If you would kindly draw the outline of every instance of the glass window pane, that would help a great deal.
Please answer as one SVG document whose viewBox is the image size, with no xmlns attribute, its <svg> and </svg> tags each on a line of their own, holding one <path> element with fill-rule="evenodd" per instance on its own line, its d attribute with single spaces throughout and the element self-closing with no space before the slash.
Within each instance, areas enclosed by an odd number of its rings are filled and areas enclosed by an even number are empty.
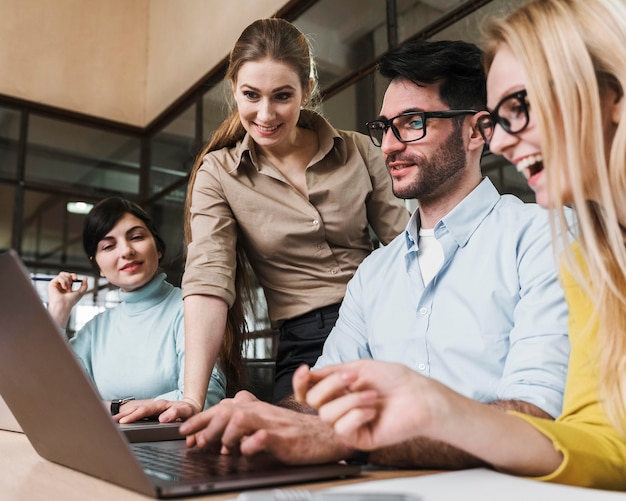
<svg viewBox="0 0 626 501">
<path fill-rule="evenodd" d="M 18 143 L 20 123 L 20 112 L 15 110 L 0 107 L 0 177 L 15 179 L 17 178 L 17 159 Z"/>
<path fill-rule="evenodd" d="M 401 43 L 435 22 L 449 12 L 463 4 L 466 0 L 397 0 L 398 43 Z"/>
<path fill-rule="evenodd" d="M 337 82 L 350 73 L 370 63 L 387 49 L 386 10 L 386 2 L 379 0 L 320 0 L 293 22 L 301 31 L 312 39 L 314 56 L 317 64 L 320 86 L 325 88 Z"/>
<path fill-rule="evenodd" d="M 355 130 L 367 135 L 365 123 L 376 118 L 379 114 L 382 99 L 376 97 L 374 85 L 375 77 L 373 73 L 361 79 L 351 86 L 343 90 L 325 101 L 323 107 L 323 114 L 332 124 L 335 128 L 346 130 Z"/>
<path fill-rule="evenodd" d="M 166 245 L 166 252 L 164 257 L 161 262 L 161 266 L 166 273 L 170 282 L 175 285 L 180 286 L 184 265 L 185 248 L 184 237 L 184 200 L 173 199 L 169 197 L 165 197 L 146 209 L 155 223 L 157 230 L 164 241 Z"/>
<path fill-rule="evenodd" d="M 500 16 L 511 10 L 517 5 L 524 3 L 527 0 L 501 0 L 489 3 L 436 34 L 432 39 L 442 40 L 453 39 L 463 40 L 481 45 L 482 41 L 481 34 L 481 26 L 489 16 L 493 15 Z"/>
<path fill-rule="evenodd" d="M 195 159 L 195 122 L 196 108 L 195 104 L 188 108 L 180 115 L 152 138 L 150 185 L 150 194 L 158 193 L 185 177 L 190 171 Z"/>
<path fill-rule="evenodd" d="M 13 186 L 5 184 L 0 184 L 0 249 L 4 251 L 11 248 L 12 240 L 13 219 L 14 209 L 15 189 Z"/>
<path fill-rule="evenodd" d="M 82 247 L 82 226 L 85 215 L 69 213 L 66 207 L 68 202 L 76 200 L 69 197 L 31 190 L 26 190 L 25 195 L 22 243 L 21 249 L 22 257 L 29 267 L 37 267 L 40 272 L 48 272 L 54 275 L 63 269 L 85 273 L 92 273 L 92 269 Z"/>
<path fill-rule="evenodd" d="M 230 113 L 231 109 L 230 105 L 232 94 L 229 83 L 225 80 L 214 86 L 203 95 L 203 146 L 210 139 L 216 130 Z"/>
<path fill-rule="evenodd" d="M 139 189 L 139 161 L 140 143 L 138 138 L 110 132 L 57 120 L 46 118 L 30 114 L 25 177 L 27 181 L 36 181 L 73 188 L 88 187 L 94 190 L 104 190 L 115 192 L 137 194 Z"/>
</svg>

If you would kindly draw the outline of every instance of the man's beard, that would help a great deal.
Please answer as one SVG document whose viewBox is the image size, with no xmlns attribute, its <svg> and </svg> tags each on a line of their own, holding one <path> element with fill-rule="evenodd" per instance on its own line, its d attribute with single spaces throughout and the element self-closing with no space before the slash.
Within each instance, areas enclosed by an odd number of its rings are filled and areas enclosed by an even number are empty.
<svg viewBox="0 0 626 501">
<path fill-rule="evenodd" d="M 402 199 L 427 199 L 440 196 L 443 191 L 449 191 L 451 185 L 456 184 L 456 179 L 462 175 L 466 164 L 465 150 L 461 134 L 462 128 L 456 126 L 446 141 L 428 158 L 406 154 L 391 155 L 385 160 L 389 162 L 399 160 L 412 163 L 416 168 L 413 181 L 407 186 L 398 187 L 393 182 L 392 187 L 395 196 Z"/>
</svg>

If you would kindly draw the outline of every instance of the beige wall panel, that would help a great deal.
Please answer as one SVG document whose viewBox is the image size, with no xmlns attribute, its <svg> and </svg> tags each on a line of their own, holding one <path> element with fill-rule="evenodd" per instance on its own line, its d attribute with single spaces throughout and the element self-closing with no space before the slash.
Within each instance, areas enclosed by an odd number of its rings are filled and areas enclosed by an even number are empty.
<svg viewBox="0 0 626 501">
<path fill-rule="evenodd" d="M 0 79 L 0 93 L 69 110 L 136 125 L 145 121 L 144 111 L 147 65 L 148 0 L 0 0 L 0 68 L 2 72 Z"/>
<path fill-rule="evenodd" d="M 272 15 L 288 1 L 281 0 L 0 0 L 0 72 L 0 93 L 19 98 L 94 116 L 144 127 L 225 57 L 243 28 L 255 19 Z"/>
<path fill-rule="evenodd" d="M 181 95 L 204 76 L 227 55 L 243 29 L 251 22 L 259 18 L 273 16 L 287 1 L 285 0 L 150 0 L 149 50 L 146 103 L 146 123 L 157 116 Z"/>
</svg>

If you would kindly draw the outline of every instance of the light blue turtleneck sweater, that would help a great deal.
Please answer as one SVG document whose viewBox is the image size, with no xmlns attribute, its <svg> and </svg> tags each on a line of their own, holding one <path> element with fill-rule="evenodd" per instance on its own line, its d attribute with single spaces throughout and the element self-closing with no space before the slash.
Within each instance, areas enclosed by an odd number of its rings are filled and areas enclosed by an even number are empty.
<svg viewBox="0 0 626 501">
<path fill-rule="evenodd" d="M 140 289 L 130 292 L 119 291 L 120 304 L 99 314 L 87 323 L 69 342 L 89 376 L 95 384 L 103 400 L 109 400 L 131 396 L 137 399 L 156 399 L 181 400 L 183 392 L 184 355 L 185 351 L 184 338 L 183 303 L 181 290 L 165 281 L 165 274 L 158 274 L 152 281 Z M 224 398 L 226 383 L 223 374 L 215 367 L 210 381 L 205 402 L 205 408 L 215 404 Z"/>
</svg>

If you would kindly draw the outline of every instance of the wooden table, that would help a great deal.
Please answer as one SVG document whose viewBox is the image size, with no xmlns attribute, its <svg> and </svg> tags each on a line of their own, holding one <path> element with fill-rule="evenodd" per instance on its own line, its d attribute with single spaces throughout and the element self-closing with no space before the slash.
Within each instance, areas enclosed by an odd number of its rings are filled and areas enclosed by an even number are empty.
<svg viewBox="0 0 626 501">
<path fill-rule="evenodd" d="M 150 499 L 142 495 L 48 461 L 40 457 L 33 449 L 24 434 L 5 431 L 0 431 L 0 498 L 4 501 L 87 501 L 111 500 L 120 501 L 138 501 Z M 329 482 L 318 482 L 310 484 L 299 484 L 297 488 L 305 488 L 315 490 L 351 483 L 436 473 L 431 471 L 401 470 L 379 470 L 375 471 L 365 471 L 360 477 Z M 191 500 L 208 500 L 232 499 L 238 496 L 236 492 L 187 498 Z"/>
</svg>

